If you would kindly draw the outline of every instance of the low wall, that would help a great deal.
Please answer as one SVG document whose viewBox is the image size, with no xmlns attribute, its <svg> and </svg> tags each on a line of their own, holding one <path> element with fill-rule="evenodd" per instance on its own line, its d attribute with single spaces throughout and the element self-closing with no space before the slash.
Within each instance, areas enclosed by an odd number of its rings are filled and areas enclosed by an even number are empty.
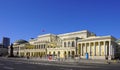
<svg viewBox="0 0 120 70">
<path fill-rule="evenodd" d="M 105 56 L 89 56 L 88 60 L 89 59 L 104 59 L 105 60 L 106 59 Z M 80 56 L 80 58 L 85 59 L 86 59 L 86 56 Z"/>
</svg>

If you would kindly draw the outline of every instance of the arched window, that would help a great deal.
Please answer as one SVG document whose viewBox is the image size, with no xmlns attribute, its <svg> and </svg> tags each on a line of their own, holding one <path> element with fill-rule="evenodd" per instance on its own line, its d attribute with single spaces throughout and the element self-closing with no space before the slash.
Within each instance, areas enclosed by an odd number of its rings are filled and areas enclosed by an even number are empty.
<svg viewBox="0 0 120 70">
<path fill-rule="evenodd" d="M 70 51 L 68 51 L 68 57 L 70 57 Z"/>
<path fill-rule="evenodd" d="M 54 57 L 56 54 L 54 50 L 53 55 Z"/>
<path fill-rule="evenodd" d="M 72 47 L 75 47 L 75 43 L 76 42 L 72 41 Z"/>
<path fill-rule="evenodd" d="M 64 47 L 66 47 L 66 42 L 64 42 Z"/>
<path fill-rule="evenodd" d="M 70 47 L 70 42 L 68 42 L 68 47 Z"/>
<path fill-rule="evenodd" d="M 49 55 L 51 55 L 51 52 L 49 52 Z"/>
</svg>

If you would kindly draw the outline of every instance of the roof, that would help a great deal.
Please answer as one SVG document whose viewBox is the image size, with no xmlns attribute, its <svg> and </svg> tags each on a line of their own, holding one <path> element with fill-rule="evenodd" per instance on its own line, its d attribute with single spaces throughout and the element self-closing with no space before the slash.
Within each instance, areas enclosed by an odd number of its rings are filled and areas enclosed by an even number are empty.
<svg viewBox="0 0 120 70">
<path fill-rule="evenodd" d="M 28 43 L 28 41 L 21 39 L 19 40 L 17 40 L 13 43 L 17 44 L 21 44 Z"/>
<path fill-rule="evenodd" d="M 80 39 L 78 40 L 79 42 L 86 41 L 96 40 L 107 39 L 113 39 L 115 42 L 116 40 L 117 39 L 110 35 L 107 36 L 101 36 L 89 37 L 84 39 Z"/>
<path fill-rule="evenodd" d="M 55 36 L 57 35 L 54 34 L 48 33 L 50 34 L 46 34 L 40 35 L 37 37 L 41 37 L 52 36 L 50 35 Z"/>
<path fill-rule="evenodd" d="M 87 30 L 84 30 L 80 31 L 73 32 L 61 34 L 57 35 L 59 36 L 63 36 L 75 34 L 87 32 L 90 32 Z"/>
</svg>

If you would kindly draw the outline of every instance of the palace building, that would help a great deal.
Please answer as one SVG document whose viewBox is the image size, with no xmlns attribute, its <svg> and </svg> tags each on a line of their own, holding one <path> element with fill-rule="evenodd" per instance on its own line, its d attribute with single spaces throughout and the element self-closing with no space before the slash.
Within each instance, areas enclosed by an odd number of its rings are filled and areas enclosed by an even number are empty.
<svg viewBox="0 0 120 70">
<path fill-rule="evenodd" d="M 97 35 L 87 30 L 81 30 L 83 31 L 79 31 L 67 33 L 55 35 L 56 34 L 48 34 L 40 35 L 36 38 L 32 39 L 28 42 L 24 40 L 19 40 L 15 42 L 14 41 L 13 49 L 14 47 L 14 51 L 13 51 L 15 56 L 21 56 L 26 57 L 24 56 L 35 57 L 42 57 L 40 58 L 51 56 L 54 58 L 59 58 L 63 59 L 74 58 L 79 57 L 77 58 L 82 59 L 111 59 L 109 60 L 114 59 L 120 55 L 119 52 L 120 46 L 120 41 L 115 38 L 114 37 L 109 35 L 107 36 L 95 36 Z"/>
</svg>

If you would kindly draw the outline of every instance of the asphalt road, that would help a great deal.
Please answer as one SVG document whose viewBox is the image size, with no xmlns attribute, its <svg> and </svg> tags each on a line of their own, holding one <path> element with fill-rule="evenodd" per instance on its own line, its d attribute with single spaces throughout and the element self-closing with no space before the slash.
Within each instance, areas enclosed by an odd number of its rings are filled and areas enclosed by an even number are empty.
<svg viewBox="0 0 120 70">
<path fill-rule="evenodd" d="M 11 59 L 13 60 L 0 58 L 0 70 L 120 70 L 120 64 L 61 64 L 57 63 L 59 64 L 55 63 L 47 63 L 41 62 L 37 63 L 33 61 L 29 61 L 15 60 Z"/>
</svg>

